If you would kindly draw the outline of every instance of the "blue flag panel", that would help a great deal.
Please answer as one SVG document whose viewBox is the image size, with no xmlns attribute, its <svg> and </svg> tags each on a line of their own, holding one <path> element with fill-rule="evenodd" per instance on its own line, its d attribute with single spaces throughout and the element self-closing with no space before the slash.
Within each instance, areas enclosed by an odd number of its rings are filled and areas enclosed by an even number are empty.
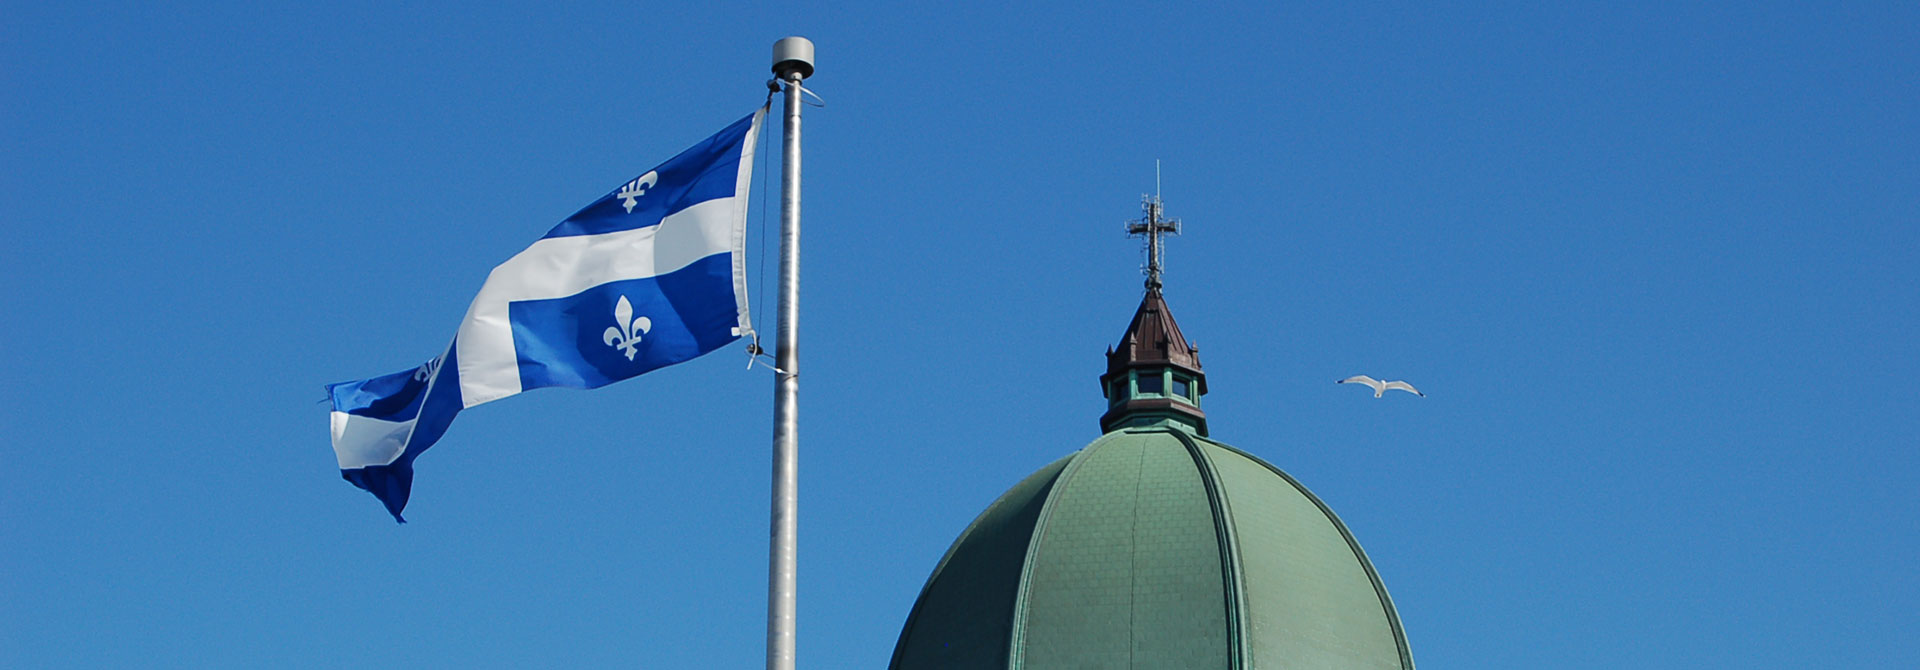
<svg viewBox="0 0 1920 670">
<path fill-rule="evenodd" d="M 751 331 L 744 288 L 744 227 L 755 142 L 764 107 L 576 212 L 527 249 L 494 269 L 471 304 L 446 353 L 413 370 L 330 386 L 332 439 L 343 478 L 378 497 L 398 522 L 409 497 L 415 459 L 439 439 L 456 415 L 465 408 L 541 387 L 595 388 L 707 353 Z"/>
</svg>

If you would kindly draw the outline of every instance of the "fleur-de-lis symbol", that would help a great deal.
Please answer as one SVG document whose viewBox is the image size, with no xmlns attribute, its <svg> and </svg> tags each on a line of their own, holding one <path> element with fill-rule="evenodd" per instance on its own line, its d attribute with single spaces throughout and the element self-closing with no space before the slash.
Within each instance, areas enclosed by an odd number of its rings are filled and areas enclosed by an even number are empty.
<svg viewBox="0 0 1920 670">
<path fill-rule="evenodd" d="M 624 199 L 624 206 L 629 215 L 637 204 L 637 198 L 644 196 L 649 188 L 657 184 L 658 177 L 656 172 L 651 171 L 625 185 L 621 191 L 615 195 Z"/>
<path fill-rule="evenodd" d="M 623 295 L 619 300 L 614 311 L 617 326 L 607 328 L 603 335 L 603 339 L 606 344 L 621 349 L 630 361 L 634 359 L 637 353 L 637 346 L 643 341 L 641 336 L 651 330 L 651 320 L 644 316 L 633 318 L 633 309 L 628 299 Z"/>
<path fill-rule="evenodd" d="M 428 381 L 437 373 L 443 362 L 443 357 L 435 357 L 427 362 L 417 369 L 412 378 L 416 381 Z"/>
</svg>

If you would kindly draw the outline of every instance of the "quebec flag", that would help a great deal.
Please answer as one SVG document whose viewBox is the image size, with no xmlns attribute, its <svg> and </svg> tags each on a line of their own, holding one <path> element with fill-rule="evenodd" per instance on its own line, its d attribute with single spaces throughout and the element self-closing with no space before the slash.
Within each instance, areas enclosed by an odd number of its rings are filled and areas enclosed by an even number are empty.
<svg viewBox="0 0 1920 670">
<path fill-rule="evenodd" d="M 410 495 L 413 461 L 437 441 L 460 410 L 540 387 L 595 388 L 707 353 L 751 332 L 744 278 L 744 230 L 756 137 L 766 109 L 762 108 L 571 215 L 534 244 L 491 271 L 444 352 L 418 368 L 369 379 L 329 385 L 332 440 L 343 478 L 378 497 L 398 522 Z"/>
</svg>

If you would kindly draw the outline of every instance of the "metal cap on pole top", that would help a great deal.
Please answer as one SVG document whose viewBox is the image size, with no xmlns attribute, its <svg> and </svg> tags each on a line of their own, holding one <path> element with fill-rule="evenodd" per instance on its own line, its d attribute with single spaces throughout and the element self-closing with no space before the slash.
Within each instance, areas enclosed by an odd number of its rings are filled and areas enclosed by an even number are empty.
<svg viewBox="0 0 1920 670">
<path fill-rule="evenodd" d="M 797 629 L 797 484 L 798 431 L 797 410 L 798 384 L 797 336 L 799 281 L 800 182 L 800 141 L 801 81 L 813 74 L 814 44 L 798 36 L 778 40 L 773 47 L 772 70 L 784 88 L 784 129 L 781 206 L 781 253 L 779 273 L 777 331 L 775 345 L 775 392 L 768 591 L 767 670 L 794 670 Z"/>
<path fill-rule="evenodd" d="M 789 71 L 797 72 L 802 79 L 809 77 L 814 73 L 814 44 L 805 37 L 791 36 L 777 41 L 773 46 L 772 71 L 778 77 L 785 79 Z"/>
</svg>

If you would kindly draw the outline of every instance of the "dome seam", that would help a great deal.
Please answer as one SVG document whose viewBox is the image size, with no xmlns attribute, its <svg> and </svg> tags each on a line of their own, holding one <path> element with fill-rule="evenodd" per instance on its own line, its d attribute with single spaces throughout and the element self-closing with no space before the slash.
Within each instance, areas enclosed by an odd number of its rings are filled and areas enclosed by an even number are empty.
<svg viewBox="0 0 1920 670">
<path fill-rule="evenodd" d="M 1207 494 L 1212 513 L 1220 555 L 1225 612 L 1228 625 L 1229 669 L 1240 670 L 1249 666 L 1246 654 L 1249 641 L 1246 616 L 1245 589 L 1242 583 L 1244 569 L 1241 563 L 1239 543 L 1226 493 L 1220 485 L 1218 472 L 1212 460 L 1191 436 L 1180 430 L 1165 430 L 1182 443 L 1198 469 L 1202 485 Z"/>
<path fill-rule="evenodd" d="M 1036 518 L 1028 542 L 1016 587 L 1008 650 L 1007 665 L 1008 670 L 1018 670 L 1023 667 L 1029 600 L 1030 583 L 1039 549 L 1062 491 L 1086 461 L 1090 453 L 1107 441 L 1104 436 L 1070 456 L 1071 460 L 1056 477 Z"/>
<path fill-rule="evenodd" d="M 907 648 L 907 641 L 911 638 L 922 613 L 922 606 L 958 550 L 970 539 L 1002 500 L 997 498 L 961 532 L 936 564 L 915 600 L 915 604 L 909 612 L 888 667 L 899 668 Z M 1066 465 L 1061 465 L 1059 470 L 1044 485 L 1050 496 L 1066 469 Z M 1042 471 L 1059 464 L 1057 460 L 1042 467 Z M 1060 461 L 1076 457 L 1078 453 L 1065 456 Z M 1015 589 L 1021 588 L 1021 584 L 1016 584 Z M 1031 536 L 1028 551 L 1031 552 Z"/>
<path fill-rule="evenodd" d="M 1376 569 L 1350 530 L 1330 507 L 1292 476 L 1270 463 L 1236 447 L 1202 437 L 1195 438 L 1242 456 L 1276 474 L 1310 501 L 1328 518 L 1344 539 L 1356 557 L 1375 590 L 1399 653 L 1403 670 L 1414 670 L 1410 647 L 1396 609 Z"/>
</svg>

